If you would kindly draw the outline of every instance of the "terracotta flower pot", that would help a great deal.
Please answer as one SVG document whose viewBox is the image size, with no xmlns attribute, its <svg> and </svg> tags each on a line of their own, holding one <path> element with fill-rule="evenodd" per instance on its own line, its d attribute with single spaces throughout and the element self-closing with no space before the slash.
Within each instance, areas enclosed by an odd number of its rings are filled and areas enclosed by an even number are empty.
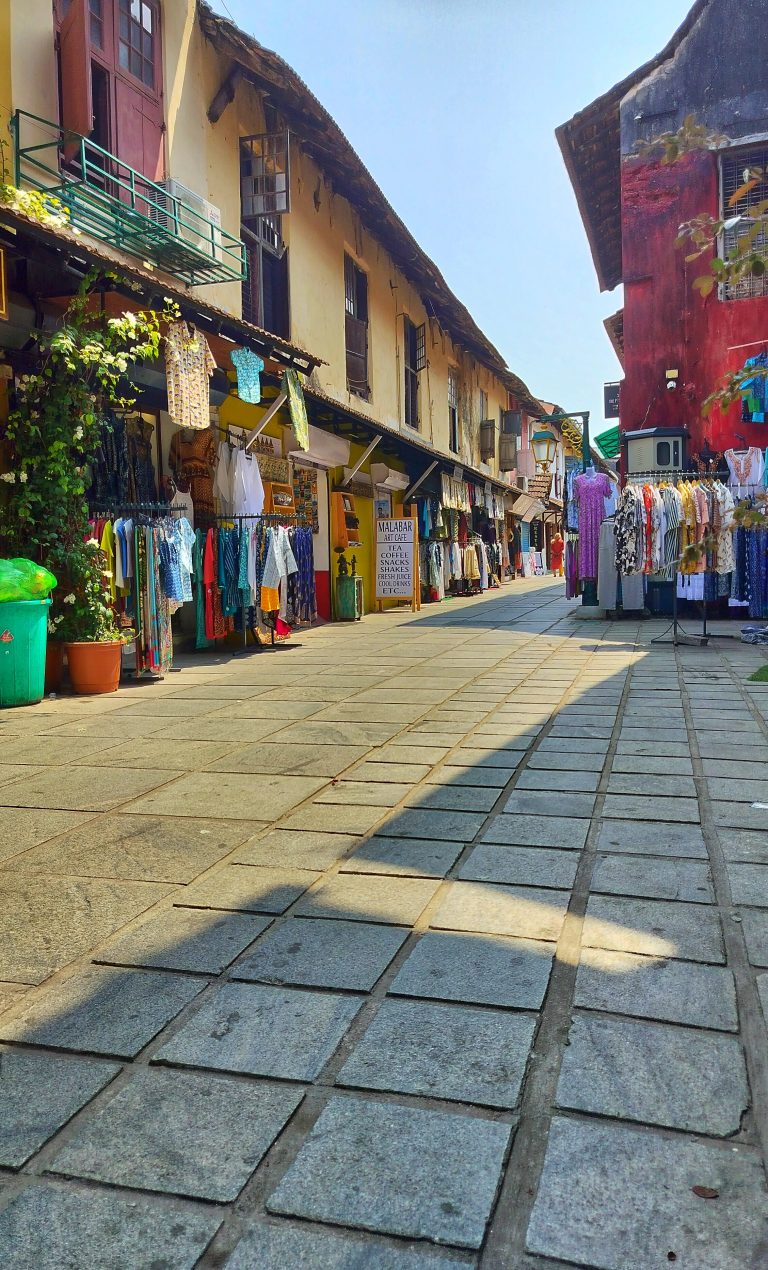
<svg viewBox="0 0 768 1270">
<path fill-rule="evenodd" d="M 48 639 L 46 650 L 44 691 L 46 695 L 60 691 L 63 676 L 65 647 L 63 643 Z"/>
<path fill-rule="evenodd" d="M 106 641 L 104 642 L 75 642 L 66 644 L 67 658 L 71 682 L 75 692 L 84 695 L 93 695 L 114 692 L 118 688 L 120 676 L 122 645 L 122 641 Z"/>
</svg>

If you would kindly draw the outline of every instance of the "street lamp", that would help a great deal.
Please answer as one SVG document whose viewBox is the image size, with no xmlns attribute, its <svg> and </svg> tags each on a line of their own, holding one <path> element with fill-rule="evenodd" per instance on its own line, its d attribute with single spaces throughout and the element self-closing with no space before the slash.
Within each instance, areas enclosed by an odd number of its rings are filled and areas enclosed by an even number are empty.
<svg viewBox="0 0 768 1270">
<path fill-rule="evenodd" d="M 559 411 L 550 415 L 544 414 L 536 417 L 536 422 L 544 425 L 564 422 L 571 419 L 578 418 L 582 420 L 582 433 L 581 460 L 582 472 L 586 472 L 591 462 L 589 425 L 590 411 Z M 597 589 L 596 580 L 589 579 L 583 581 L 582 598 L 582 607 L 597 607 Z"/>
<path fill-rule="evenodd" d="M 555 457 L 557 442 L 554 434 L 550 431 L 541 431 L 533 434 L 531 444 L 538 469 L 543 472 L 548 472 Z"/>
</svg>

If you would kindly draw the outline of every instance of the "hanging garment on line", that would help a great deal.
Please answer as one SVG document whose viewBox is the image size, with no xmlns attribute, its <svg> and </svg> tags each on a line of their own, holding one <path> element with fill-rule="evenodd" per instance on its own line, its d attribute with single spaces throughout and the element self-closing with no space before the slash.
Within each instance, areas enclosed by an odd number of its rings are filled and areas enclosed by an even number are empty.
<svg viewBox="0 0 768 1270">
<path fill-rule="evenodd" d="M 165 354 L 168 406 L 169 414 L 178 427 L 203 430 L 210 428 L 210 378 L 216 368 L 216 363 L 204 335 L 193 325 L 178 320 L 169 326 L 165 341 Z"/>
<path fill-rule="evenodd" d="M 248 348 L 236 348 L 230 352 L 230 358 L 235 368 L 237 379 L 237 389 L 239 398 L 243 401 L 250 404 L 258 404 L 261 400 L 261 392 L 260 375 L 264 369 L 265 362 Z"/>
<path fill-rule="evenodd" d="M 597 578 L 599 532 L 605 513 L 605 499 L 610 493 L 610 481 L 604 473 L 596 472 L 591 475 L 584 473 L 574 480 L 574 497 L 578 505 L 579 513 L 580 553 L 580 571 L 582 579 L 593 579 Z"/>
</svg>

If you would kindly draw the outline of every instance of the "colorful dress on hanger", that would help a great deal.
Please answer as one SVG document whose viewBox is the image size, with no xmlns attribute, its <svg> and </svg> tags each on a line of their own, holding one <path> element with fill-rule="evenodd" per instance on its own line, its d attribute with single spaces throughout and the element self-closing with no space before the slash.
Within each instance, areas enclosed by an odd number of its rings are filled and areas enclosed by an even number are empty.
<svg viewBox="0 0 768 1270">
<path fill-rule="evenodd" d="M 176 480 L 189 488 L 189 496 L 193 505 L 196 526 L 206 531 L 212 524 L 215 516 L 213 481 L 213 472 L 216 452 L 213 432 L 209 428 L 205 431 L 198 431 L 186 435 L 179 431 L 172 437 L 169 454 L 169 465 Z"/>
<path fill-rule="evenodd" d="M 598 570 L 598 554 L 600 526 L 604 518 L 605 499 L 610 493 L 610 480 L 604 473 L 597 472 L 592 475 L 584 473 L 574 481 L 574 496 L 578 504 L 579 512 L 580 542 L 580 575 L 582 579 L 596 579 Z"/>
<path fill-rule="evenodd" d="M 216 368 L 216 363 L 204 335 L 193 325 L 180 320 L 169 326 L 165 341 L 165 357 L 169 414 L 178 427 L 204 430 L 210 427 L 210 378 Z"/>
</svg>

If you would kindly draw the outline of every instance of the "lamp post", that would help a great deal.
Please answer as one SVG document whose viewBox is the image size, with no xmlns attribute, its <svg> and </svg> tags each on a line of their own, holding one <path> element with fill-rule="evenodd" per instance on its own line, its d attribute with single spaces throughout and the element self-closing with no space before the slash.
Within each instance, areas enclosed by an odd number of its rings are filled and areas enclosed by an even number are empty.
<svg viewBox="0 0 768 1270">
<path fill-rule="evenodd" d="M 562 423 L 567 420 L 578 418 L 582 420 L 582 473 L 586 472 L 591 462 L 590 454 L 589 411 L 574 411 L 568 412 L 561 411 L 548 415 L 536 416 L 536 422 L 542 424 Z M 583 581 L 582 596 L 582 607 L 597 607 L 597 591 L 596 580 L 589 579 Z"/>
</svg>

